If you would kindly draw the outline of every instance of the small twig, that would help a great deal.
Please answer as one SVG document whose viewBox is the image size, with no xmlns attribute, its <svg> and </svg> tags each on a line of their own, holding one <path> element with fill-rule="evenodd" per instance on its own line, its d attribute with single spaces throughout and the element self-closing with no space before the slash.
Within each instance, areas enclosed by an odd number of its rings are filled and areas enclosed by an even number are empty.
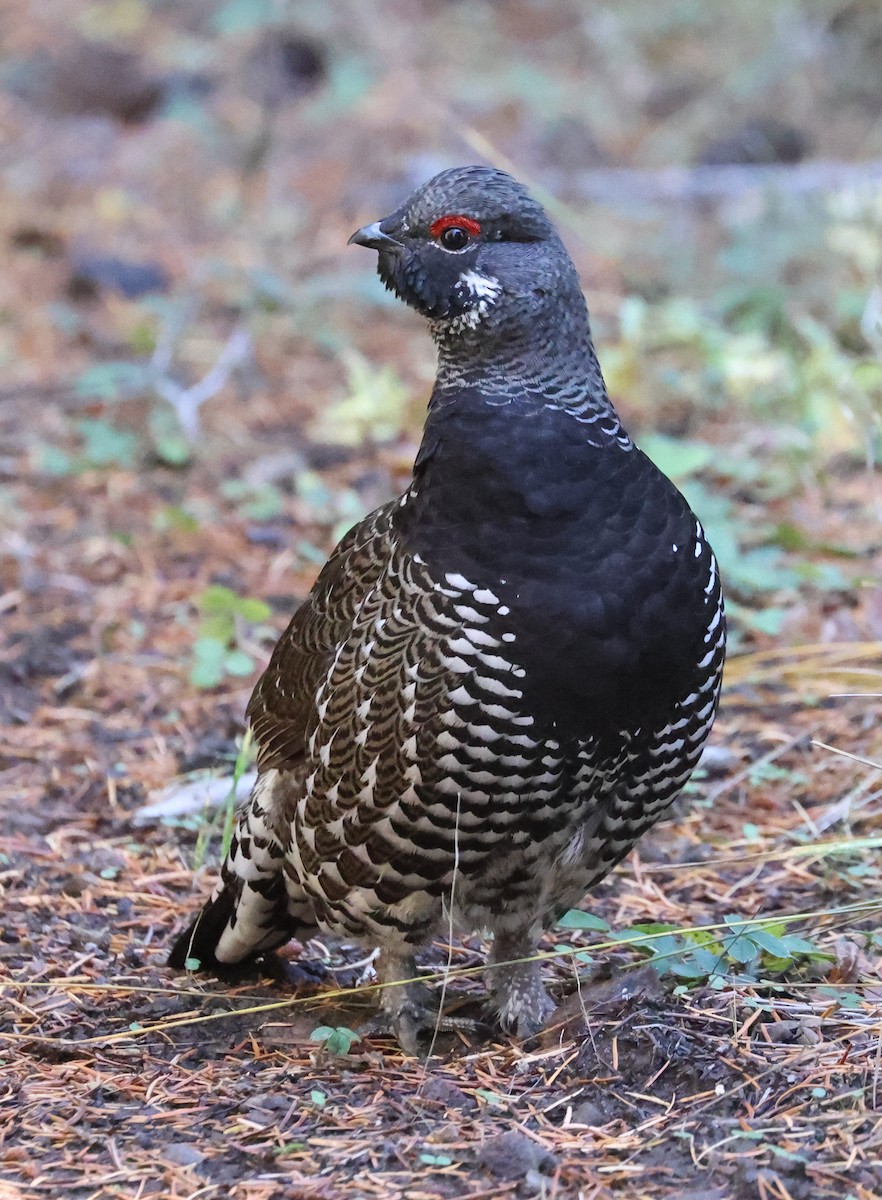
<svg viewBox="0 0 882 1200">
<path fill-rule="evenodd" d="M 163 1018 L 137 1029 L 130 1028 L 112 1033 L 83 1038 L 48 1037 L 29 1033 L 24 1034 L 0 1032 L 0 1041 L 12 1044 L 32 1041 L 42 1044 L 83 1047 L 137 1039 L 152 1033 L 161 1033 L 171 1029 L 227 1018 L 251 1015 L 355 996 L 360 992 L 378 992 L 388 987 L 397 987 L 402 984 L 437 980 L 443 984 L 445 977 L 451 974 L 457 978 L 474 976 L 490 970 L 527 962 L 540 962 L 568 956 L 557 949 L 504 961 L 463 968 L 450 968 L 425 976 L 416 976 L 411 979 L 370 984 L 362 988 L 331 988 L 320 995 L 295 995 L 279 1001 L 251 1004 L 246 1007 L 218 1013 L 204 1014 L 191 1011 L 168 1018 Z M 785 914 L 760 914 L 743 919 L 738 932 L 749 933 L 751 928 L 771 919 L 786 926 L 814 918 L 877 912 L 882 908 L 882 900 L 871 900 L 814 911 Z M 683 933 L 696 933 L 720 931 L 732 936 L 732 925 L 724 921 L 684 928 Z M 592 945 L 594 951 L 622 949 L 622 941 L 610 940 Z M 628 938 L 627 946 L 638 946 L 658 936 L 654 934 L 640 934 Z M 656 960 L 672 957 L 680 951 L 656 955 Z M 30 980 L 10 983 L 20 988 L 30 986 Z M 575 946 L 567 954 L 577 954 L 583 947 Z M 771 980 L 767 986 L 777 988 L 780 982 Z M 53 981 L 61 991 L 65 981 Z M 206 996 L 216 1000 L 217 993 L 206 992 Z M 11 986 L 4 981 L 0 988 Z"/>
<path fill-rule="evenodd" d="M 193 441 L 199 432 L 198 410 L 204 402 L 218 393 L 226 385 L 234 369 L 249 359 L 253 348 L 249 332 L 243 327 L 237 327 L 227 340 L 215 364 L 201 380 L 188 388 L 183 388 L 160 369 L 164 362 L 167 369 L 167 348 L 160 342 L 151 364 L 151 381 L 154 388 L 174 409 L 185 435 Z"/>
<path fill-rule="evenodd" d="M 441 984 L 437 1018 L 424 1065 L 424 1078 L 428 1068 L 428 1062 L 432 1055 L 440 1030 L 449 977 L 453 966 L 452 962 L 454 931 L 454 915 L 455 893 L 460 861 L 459 840 L 459 828 L 461 805 L 461 795 L 458 791 L 457 796 L 454 829 L 454 859 L 448 913 L 447 950 L 447 960 Z"/>
<path fill-rule="evenodd" d="M 712 802 L 744 781 L 758 768 L 769 764 L 797 746 L 809 737 L 809 733 L 803 732 L 789 738 L 759 758 L 750 763 L 743 769 L 708 792 L 704 799 L 705 803 Z M 809 739 L 810 744 L 817 745 L 813 740 Z"/>
<path fill-rule="evenodd" d="M 882 770 L 882 763 L 852 753 L 820 741 L 815 739 L 811 739 L 811 745 L 871 768 Z"/>
</svg>

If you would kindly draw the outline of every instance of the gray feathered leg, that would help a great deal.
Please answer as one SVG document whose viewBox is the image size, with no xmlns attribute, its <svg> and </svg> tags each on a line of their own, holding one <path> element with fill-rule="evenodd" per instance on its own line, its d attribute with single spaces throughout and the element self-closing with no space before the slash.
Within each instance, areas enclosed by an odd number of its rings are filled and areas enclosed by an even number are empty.
<svg viewBox="0 0 882 1200">
<path fill-rule="evenodd" d="M 536 955 L 536 942 L 528 931 L 498 934 L 495 938 L 489 958 L 486 978 L 491 997 L 490 1006 L 503 1029 L 513 1033 L 519 1038 L 527 1038 L 541 1031 L 556 1007 L 543 986 L 540 961 L 516 961 L 531 958 Z"/>
</svg>

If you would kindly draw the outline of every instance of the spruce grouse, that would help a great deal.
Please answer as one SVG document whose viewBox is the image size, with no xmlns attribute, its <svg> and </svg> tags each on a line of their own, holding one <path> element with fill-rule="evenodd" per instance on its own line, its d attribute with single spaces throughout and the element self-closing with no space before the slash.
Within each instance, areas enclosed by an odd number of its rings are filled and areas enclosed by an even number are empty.
<svg viewBox="0 0 882 1200">
<path fill-rule="evenodd" d="M 358 230 L 349 241 L 377 250 L 383 284 L 427 319 L 438 349 L 438 370 L 421 445 L 408 490 L 358 523 L 337 546 L 276 648 L 247 708 L 259 749 L 259 778 L 242 813 L 214 895 L 171 952 L 171 966 L 196 958 L 204 968 L 242 962 L 320 928 L 380 948 L 381 1013 L 405 1049 L 414 1050 L 418 1031 L 433 1022 L 414 976 L 414 951 L 452 918 L 461 930 L 489 930 L 493 936 L 487 982 L 496 1018 L 519 1037 L 537 1032 L 553 1009 L 532 956 L 541 934 L 612 869 L 671 804 L 692 772 L 715 717 L 725 650 L 725 624 L 718 567 L 701 525 L 677 489 L 631 441 L 606 394 L 576 269 L 542 207 L 509 175 L 479 165 L 437 174 L 389 217 Z"/>
</svg>

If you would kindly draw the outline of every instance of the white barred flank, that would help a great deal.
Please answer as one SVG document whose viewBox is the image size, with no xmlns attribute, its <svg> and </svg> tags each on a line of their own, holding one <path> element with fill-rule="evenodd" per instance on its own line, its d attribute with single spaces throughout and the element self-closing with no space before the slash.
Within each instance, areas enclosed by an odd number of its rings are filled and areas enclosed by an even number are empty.
<svg viewBox="0 0 882 1200">
<path fill-rule="evenodd" d="M 514 636 L 501 627 L 498 595 L 458 574 L 448 573 L 440 590 L 414 558 L 405 566 L 394 552 L 353 611 L 353 636 L 337 646 L 318 688 L 298 793 L 274 787 L 277 771 L 265 773 L 244 816 L 228 869 L 245 882 L 279 867 L 255 851 L 256 840 L 268 836 L 266 808 L 282 806 L 272 820 L 290 823 L 286 879 L 294 906 L 308 895 L 320 924 L 333 932 L 362 932 L 383 941 L 413 923 L 428 930 L 438 918 L 457 855 L 463 875 L 458 885 L 460 914 L 477 914 L 491 888 L 507 893 L 505 923 L 515 929 L 527 913 L 549 913 L 569 896 L 574 904 L 592 882 L 603 875 L 672 800 L 698 759 L 715 707 L 723 640 L 718 588 L 707 594 L 715 601 L 693 687 L 657 733 L 637 739 L 623 731 L 622 750 L 607 760 L 591 738 L 568 750 L 555 738 L 527 735 L 535 718 L 517 707 L 523 697 Z M 259 942 L 268 905 L 245 887 L 235 923 L 219 940 L 218 957 L 230 962 Z M 402 653 L 402 640 L 418 639 L 416 654 Z M 404 614 L 419 612 L 419 627 Z"/>
</svg>

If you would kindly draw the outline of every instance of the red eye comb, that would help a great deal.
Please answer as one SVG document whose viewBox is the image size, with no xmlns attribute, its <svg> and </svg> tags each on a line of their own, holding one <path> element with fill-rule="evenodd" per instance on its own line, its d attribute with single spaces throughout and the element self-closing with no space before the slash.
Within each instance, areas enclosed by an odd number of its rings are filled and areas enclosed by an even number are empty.
<svg viewBox="0 0 882 1200">
<path fill-rule="evenodd" d="M 480 223 L 474 219 L 461 215 L 450 214 L 442 217 L 433 222 L 430 228 L 431 235 L 435 238 L 439 237 L 446 229 L 453 227 L 460 227 L 472 236 L 478 236 L 481 231 Z"/>
</svg>

